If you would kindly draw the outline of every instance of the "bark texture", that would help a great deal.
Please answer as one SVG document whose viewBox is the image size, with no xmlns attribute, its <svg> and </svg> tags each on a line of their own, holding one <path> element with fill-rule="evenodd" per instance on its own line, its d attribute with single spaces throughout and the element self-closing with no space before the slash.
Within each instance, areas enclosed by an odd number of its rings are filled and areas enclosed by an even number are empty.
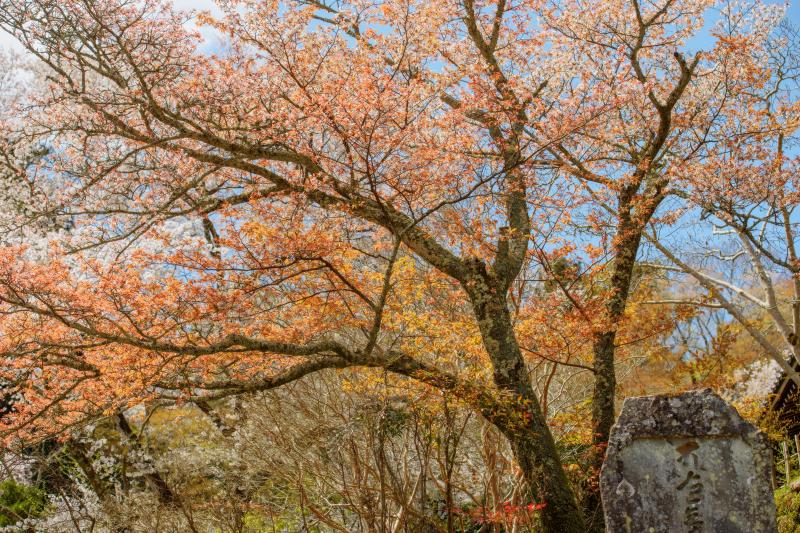
<svg viewBox="0 0 800 533">
<path fill-rule="evenodd" d="M 469 281 L 468 290 L 473 308 L 487 352 L 492 361 L 494 382 L 509 405 L 508 414 L 502 414 L 493 421 L 510 442 L 513 452 L 533 496 L 537 503 L 546 503 L 541 515 L 545 532 L 582 532 L 586 531 L 583 516 L 562 466 L 561 460 L 544 414 L 532 387 L 525 363 L 514 333 L 513 326 L 504 291 L 497 287 L 491 275 L 479 270 Z"/>
<path fill-rule="evenodd" d="M 590 457 L 592 474 L 586 488 L 584 506 L 591 531 L 601 532 L 605 530 L 598 481 L 611 429 L 615 420 L 615 399 L 616 383 L 615 360 L 617 326 L 624 313 L 630 290 L 636 258 L 641 240 L 641 230 L 631 227 L 630 222 L 624 222 L 620 225 L 614 249 L 615 256 L 610 283 L 612 293 L 606 304 L 607 319 L 609 327 L 598 335 L 593 342 L 593 354 L 594 384 L 592 402 L 592 448 Z"/>
</svg>

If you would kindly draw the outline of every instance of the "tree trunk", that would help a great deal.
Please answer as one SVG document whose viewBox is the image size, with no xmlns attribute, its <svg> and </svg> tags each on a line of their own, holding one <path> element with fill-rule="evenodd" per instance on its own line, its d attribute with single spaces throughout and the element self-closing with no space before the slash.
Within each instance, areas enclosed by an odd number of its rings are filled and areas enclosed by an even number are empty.
<svg viewBox="0 0 800 533">
<path fill-rule="evenodd" d="M 611 428 L 615 420 L 615 392 L 616 388 L 615 355 L 617 327 L 625 311 L 633 276 L 633 271 L 642 236 L 641 228 L 624 218 L 618 224 L 614 247 L 614 261 L 610 283 L 611 295 L 606 303 L 607 325 L 606 329 L 596 336 L 593 342 L 593 364 L 595 380 L 592 401 L 592 448 L 590 458 L 591 475 L 585 487 L 584 507 L 590 531 L 601 532 L 605 530 L 599 487 L 599 475 L 604 459 Z"/>
<path fill-rule="evenodd" d="M 161 504 L 168 505 L 172 505 L 176 503 L 177 499 L 175 494 L 160 473 L 159 473 L 151 463 L 152 471 L 144 475 L 145 480 L 156 493 Z M 135 433 L 122 412 L 118 412 L 116 417 L 117 425 L 131 447 L 140 452 L 144 451 Z M 145 453 L 143 455 L 149 462 L 149 455 Z"/>
<path fill-rule="evenodd" d="M 90 487 L 97 497 L 101 505 L 105 504 L 105 501 L 109 493 L 109 488 L 107 483 L 99 476 L 92 463 L 92 459 L 89 454 L 89 446 L 75 438 L 68 445 L 71 452 L 71 456 L 75 461 L 83 473 Z"/>
<path fill-rule="evenodd" d="M 470 280 L 468 291 L 479 326 L 483 342 L 493 365 L 495 384 L 508 401 L 509 408 L 506 413 L 499 413 L 493 421 L 509 441 L 515 457 L 536 502 L 546 504 L 541 513 L 545 532 L 569 533 L 585 531 L 583 516 L 564 471 L 555 443 L 530 382 L 526 366 L 516 339 L 511 318 L 505 297 L 505 292 L 494 287 L 489 276 L 484 272 Z"/>
</svg>

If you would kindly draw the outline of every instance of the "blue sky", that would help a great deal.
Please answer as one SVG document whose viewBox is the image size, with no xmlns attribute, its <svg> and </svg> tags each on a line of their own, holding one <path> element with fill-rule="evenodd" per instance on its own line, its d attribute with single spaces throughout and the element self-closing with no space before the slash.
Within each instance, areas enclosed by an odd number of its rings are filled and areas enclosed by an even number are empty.
<svg viewBox="0 0 800 533">
<path fill-rule="evenodd" d="M 687 47 L 693 51 L 699 49 L 708 47 L 711 43 L 710 36 L 707 32 L 712 28 L 718 19 L 713 12 L 707 14 L 703 32 L 691 39 Z M 788 19 L 796 26 L 800 26 L 800 0 L 790 0 L 787 15 Z M 783 5 L 787 2 L 784 0 L 763 0 L 767 2 L 778 5 Z"/>
<path fill-rule="evenodd" d="M 214 0 L 173 0 L 173 4 L 178 8 L 184 10 L 202 10 L 217 11 Z M 791 0 L 788 13 L 789 19 L 795 24 L 800 26 L 800 0 Z M 4 32 L 0 30 L 0 47 L 5 48 L 9 48 L 20 51 L 22 50 L 19 44 L 10 36 Z M 706 39 L 700 37 L 692 43 L 693 47 L 703 47 Z M 205 33 L 208 40 L 214 40 L 211 32 Z M 208 42 L 209 47 L 213 48 L 216 43 Z M 714 21 L 709 21 L 708 26 Z M 784 2 L 778 1 L 774 3 L 782 3 Z"/>
<path fill-rule="evenodd" d="M 791 3 L 789 10 L 789 17 L 795 24 L 800 24 L 800 2 L 795 1 Z"/>
</svg>

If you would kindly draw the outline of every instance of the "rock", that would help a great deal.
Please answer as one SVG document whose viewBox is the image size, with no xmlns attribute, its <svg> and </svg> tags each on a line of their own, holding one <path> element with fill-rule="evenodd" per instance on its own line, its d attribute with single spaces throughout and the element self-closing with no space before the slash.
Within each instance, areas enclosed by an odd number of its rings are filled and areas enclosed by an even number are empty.
<svg viewBox="0 0 800 533">
<path fill-rule="evenodd" d="M 606 525 L 608 532 L 651 533 L 674 532 L 755 533 L 776 531 L 775 505 L 771 483 L 772 456 L 765 437 L 752 425 L 743 420 L 737 411 L 708 388 L 673 396 L 652 396 L 627 399 L 612 431 L 600 480 Z"/>
</svg>

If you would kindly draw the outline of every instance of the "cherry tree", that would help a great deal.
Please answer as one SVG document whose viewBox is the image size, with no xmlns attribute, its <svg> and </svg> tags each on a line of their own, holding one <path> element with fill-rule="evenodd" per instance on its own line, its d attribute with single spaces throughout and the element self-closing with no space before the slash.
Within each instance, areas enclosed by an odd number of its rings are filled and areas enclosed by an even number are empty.
<svg viewBox="0 0 800 533">
<path fill-rule="evenodd" d="M 594 226 L 611 239 L 614 271 L 605 321 L 595 340 L 595 422 L 602 441 L 613 416 L 615 321 L 624 309 L 642 230 L 668 192 L 673 167 L 698 155 L 696 139 L 726 108 L 716 99 L 720 58 L 682 55 L 684 41 L 698 32 L 708 1 L 606 2 L 600 7 L 576 1 L 464 2 L 391 0 L 377 4 L 358 2 L 219 1 L 222 16 L 198 18 L 227 37 L 224 48 L 207 55 L 188 15 L 155 0 L 0 0 L 0 26 L 16 37 L 47 71 L 49 90 L 28 109 L 20 136 L 53 142 L 45 170 L 31 177 L 36 190 L 48 191 L 35 215 L 70 225 L 70 232 L 51 237 L 44 253 L 33 256 L 24 243 L 0 251 L 0 287 L 3 377 L 19 385 L 25 402 L 7 419 L 9 435 L 34 439 L 80 426 L 88 420 L 154 399 L 203 402 L 275 388 L 324 369 L 361 368 L 366 381 L 381 372 L 419 383 L 457 399 L 481 414 L 506 437 L 548 531 L 585 531 L 585 521 L 564 471 L 545 412 L 533 388 L 510 305 L 515 284 L 537 265 L 534 250 L 548 250 L 566 214 L 602 210 L 612 215 Z M 525 310 L 524 292 L 513 305 Z"/>
<path fill-rule="evenodd" d="M 685 52 L 687 39 L 696 34 L 703 24 L 705 13 L 715 2 L 643 2 L 637 1 L 597 5 L 579 2 L 561 4 L 551 16 L 553 29 L 574 43 L 581 43 L 581 50 L 586 55 L 575 98 L 576 115 L 588 119 L 573 135 L 550 144 L 546 151 L 553 169 L 577 183 L 575 194 L 584 197 L 587 205 L 574 213 L 591 235 L 587 252 L 596 266 L 592 275 L 608 276 L 600 310 L 583 312 L 592 329 L 592 364 L 594 383 L 592 398 L 592 434 L 594 474 L 587 479 L 590 498 L 587 508 L 601 514 L 598 479 L 610 431 L 615 419 L 617 346 L 620 341 L 619 333 L 634 280 L 634 271 L 645 229 L 669 194 L 675 167 L 696 156 L 703 137 L 696 134 L 709 128 L 724 106 L 724 92 L 720 90 L 713 57 L 701 64 L 701 52 Z M 603 529 L 601 520 L 593 521 L 599 531 Z"/>
<path fill-rule="evenodd" d="M 54 244 L 49 266 L 37 268 L 16 259 L 21 250 L 6 249 L 3 299 L 10 308 L 3 327 L 13 378 L 25 383 L 28 409 L 20 409 L 12 424 L 31 428 L 30 417 L 66 427 L 145 395 L 214 398 L 275 387 L 324 368 L 378 367 L 456 394 L 491 420 L 508 438 L 536 499 L 547 503 L 543 516 L 548 529 L 582 530 L 582 521 L 517 345 L 506 301 L 507 290 L 525 263 L 530 229 L 529 202 L 536 202 L 537 176 L 528 159 L 540 149 L 523 139 L 523 126 L 544 118 L 545 64 L 529 66 L 529 58 L 540 54 L 544 37 L 529 21 L 535 14 L 529 6 L 500 4 L 488 18 L 484 6 L 388 2 L 380 6 L 340 5 L 222 4 L 226 17 L 210 22 L 232 36 L 225 56 L 198 55 L 198 37 L 185 28 L 186 16 L 157 3 L 77 2 L 69 4 L 8 2 L 0 6 L 2 24 L 52 70 L 53 94 L 30 119 L 29 132 L 57 137 L 52 169 L 73 179 L 60 192 L 55 216 L 76 220 L 72 236 Z M 202 219 L 212 250 L 189 234 L 176 239 L 164 226 L 193 217 Z M 475 321 L 445 334 L 436 330 L 452 324 L 447 305 L 471 311 Z M 439 338 L 433 346 L 423 341 L 433 328 Z"/>
<path fill-rule="evenodd" d="M 797 84 L 800 79 L 800 39 L 796 29 L 786 21 L 777 24 L 775 18 L 752 20 L 746 12 L 728 11 L 721 24 L 729 37 L 720 45 L 725 48 L 746 49 L 747 55 L 737 54 L 737 64 L 728 65 L 726 82 L 731 88 L 730 97 L 741 112 L 733 115 L 708 137 L 710 156 L 689 166 L 680 182 L 682 195 L 691 202 L 678 224 L 691 224 L 696 230 L 686 231 L 679 245 L 671 238 L 652 232 L 647 237 L 665 260 L 658 267 L 670 272 L 683 274 L 693 280 L 700 292 L 698 296 L 671 302 L 721 309 L 741 325 L 757 344 L 791 379 L 800 384 L 800 378 L 791 361 L 799 356 L 800 316 L 800 274 L 795 240 L 797 231 L 797 168 L 796 145 L 798 113 Z M 744 32 L 759 37 L 754 43 L 742 37 Z M 780 287 L 787 283 L 789 296 L 782 297 Z M 753 319 L 760 314 L 767 316 L 766 322 Z"/>
</svg>

